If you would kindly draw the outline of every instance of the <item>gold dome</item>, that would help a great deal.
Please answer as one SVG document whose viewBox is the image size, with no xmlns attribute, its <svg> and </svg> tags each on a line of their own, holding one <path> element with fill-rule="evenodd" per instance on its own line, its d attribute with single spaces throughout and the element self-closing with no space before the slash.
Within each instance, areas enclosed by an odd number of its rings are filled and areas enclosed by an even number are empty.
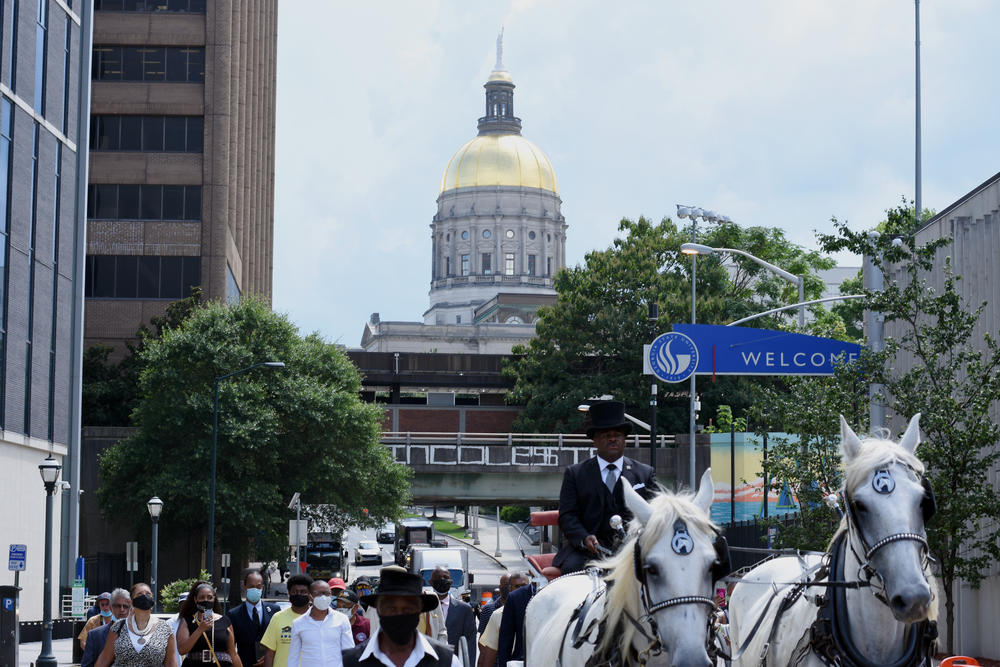
<svg viewBox="0 0 1000 667">
<path fill-rule="evenodd" d="M 442 177 L 441 192 L 459 188 L 481 186 L 508 186 L 544 189 L 558 194 L 558 184 L 552 164 L 542 150 L 533 143 L 518 134 L 484 134 L 474 138 L 462 146 L 451 158 Z"/>
<path fill-rule="evenodd" d="M 509 73 L 505 70 L 493 70 L 487 82 L 507 82 L 512 83 L 512 78 Z"/>
</svg>

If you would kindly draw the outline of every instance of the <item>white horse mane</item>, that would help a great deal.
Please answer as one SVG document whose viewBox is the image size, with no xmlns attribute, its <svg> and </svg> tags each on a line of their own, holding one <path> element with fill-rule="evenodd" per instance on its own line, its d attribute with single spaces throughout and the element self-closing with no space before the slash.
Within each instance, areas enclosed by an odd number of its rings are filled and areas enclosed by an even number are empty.
<svg viewBox="0 0 1000 667">
<path fill-rule="evenodd" d="M 625 610 L 637 621 L 641 614 L 639 591 L 634 567 L 634 546 L 636 539 L 641 541 L 640 553 L 645 559 L 651 548 L 672 529 L 677 518 L 683 520 L 691 531 L 713 534 L 718 528 L 710 519 L 703 510 L 694 504 L 694 493 L 675 493 L 663 490 L 648 501 L 651 509 L 651 517 L 645 526 L 635 519 L 629 522 L 628 538 L 617 553 L 593 564 L 607 572 L 604 579 L 608 586 L 605 608 L 606 629 L 597 650 L 602 653 L 617 644 L 625 651 L 631 644 L 636 633 L 635 625 L 623 619 Z M 620 634 L 614 630 L 620 626 Z"/>
</svg>

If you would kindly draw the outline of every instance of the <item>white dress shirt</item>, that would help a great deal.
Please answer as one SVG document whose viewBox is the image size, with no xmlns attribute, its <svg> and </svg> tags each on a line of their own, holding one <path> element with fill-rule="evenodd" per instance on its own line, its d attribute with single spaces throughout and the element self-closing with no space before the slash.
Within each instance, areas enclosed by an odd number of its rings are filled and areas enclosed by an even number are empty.
<svg viewBox="0 0 1000 667">
<path fill-rule="evenodd" d="M 438 655 L 422 633 L 417 632 L 415 645 L 403 667 L 415 667 L 426 654 L 438 659 Z M 371 637 L 359 658 L 359 663 L 372 656 L 387 667 L 395 667 L 394 663 L 382 652 L 379 646 L 379 640 L 382 633 L 381 630 Z M 453 654 L 452 661 L 452 667 L 462 667 L 457 657 Z M 288 667 L 294 667 L 290 661 Z"/>
<path fill-rule="evenodd" d="M 292 624 L 288 661 L 288 667 L 342 667 L 342 651 L 355 646 L 349 619 L 343 614 L 328 608 L 326 617 L 318 621 L 313 618 L 310 611 L 297 618 Z"/>
<path fill-rule="evenodd" d="M 596 456 L 600 467 L 600 472 L 601 480 L 604 481 L 606 477 L 607 466 L 614 465 L 616 469 L 616 484 L 618 479 L 620 479 L 623 471 L 623 457 L 618 459 L 617 461 L 611 462 L 607 461 L 600 456 Z"/>
</svg>

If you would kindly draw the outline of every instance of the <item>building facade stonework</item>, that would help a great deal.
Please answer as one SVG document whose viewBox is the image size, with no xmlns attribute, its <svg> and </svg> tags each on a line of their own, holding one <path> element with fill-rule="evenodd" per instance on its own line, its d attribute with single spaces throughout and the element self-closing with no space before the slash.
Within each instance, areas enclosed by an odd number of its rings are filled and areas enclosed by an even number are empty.
<svg viewBox="0 0 1000 667">
<path fill-rule="evenodd" d="M 86 345 L 101 343 L 118 348 L 171 302 L 189 295 L 193 286 L 201 286 L 205 299 L 232 300 L 248 294 L 271 300 L 273 234 L 275 85 L 277 0 L 173 0 L 169 2 L 100 0 L 95 3 L 88 224 Z"/>
</svg>

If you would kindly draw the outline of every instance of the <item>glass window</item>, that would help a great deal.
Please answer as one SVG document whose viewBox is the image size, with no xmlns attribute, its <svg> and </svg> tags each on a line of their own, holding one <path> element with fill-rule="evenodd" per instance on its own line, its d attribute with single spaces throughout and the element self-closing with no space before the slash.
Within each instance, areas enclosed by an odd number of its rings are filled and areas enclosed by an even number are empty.
<svg viewBox="0 0 1000 667">
<path fill-rule="evenodd" d="M 140 185 L 125 184 L 118 186 L 118 206 L 117 219 L 135 220 L 140 218 Z"/>
<path fill-rule="evenodd" d="M 533 231 L 529 231 L 529 233 L 528 235 L 530 240 L 534 240 L 536 237 L 536 233 Z"/>
<path fill-rule="evenodd" d="M 201 220 L 201 186 L 185 186 L 185 195 L 184 214 L 183 219 L 188 220 Z"/>
<path fill-rule="evenodd" d="M 164 151 L 164 118 L 160 116 L 141 117 L 142 127 L 142 151 Z"/>
<path fill-rule="evenodd" d="M 451 275 L 450 257 L 446 257 L 445 260 L 445 275 L 446 277 Z"/>
<path fill-rule="evenodd" d="M 183 257 L 183 297 L 189 296 L 192 288 L 201 284 L 200 265 L 201 257 Z"/>
<path fill-rule="evenodd" d="M 115 283 L 116 287 L 114 296 L 118 298 L 136 298 L 137 294 L 137 275 L 138 257 L 132 256 L 118 256 L 116 264 L 116 278 Z"/>
<path fill-rule="evenodd" d="M 469 275 L 469 255 L 464 253 L 461 257 L 461 275 L 465 276 Z"/>
<path fill-rule="evenodd" d="M 183 294 L 183 258 L 179 256 L 163 256 L 161 260 L 160 287 L 160 298 L 181 298 Z"/>
<path fill-rule="evenodd" d="M 34 108 L 39 114 L 44 114 L 46 79 L 47 18 L 48 1 L 40 1 L 37 6 L 36 29 L 35 67 L 34 88 Z"/>
<path fill-rule="evenodd" d="M 139 116 L 124 116 L 121 120 L 121 129 L 120 150 L 127 151 L 142 151 L 142 118 Z"/>
<path fill-rule="evenodd" d="M 461 236 L 462 239 L 464 240 L 468 240 L 469 236 L 469 232 L 466 230 L 467 231 L 462 231 Z"/>
<path fill-rule="evenodd" d="M 515 234 L 513 230 L 509 229 L 505 232 L 506 238 L 510 239 L 514 238 Z"/>
<path fill-rule="evenodd" d="M 484 275 L 489 275 L 492 273 L 491 258 L 491 253 L 482 253 L 482 271 Z"/>
<path fill-rule="evenodd" d="M 142 81 L 142 50 L 138 47 L 120 47 L 121 53 L 121 80 L 128 81 Z"/>
<path fill-rule="evenodd" d="M 226 269 L 226 303 L 232 305 L 238 303 L 241 296 L 241 292 L 231 269 L 227 262 Z"/>
<path fill-rule="evenodd" d="M 527 272 L 529 276 L 534 276 L 536 271 L 536 255 L 528 255 L 527 260 L 528 258 L 528 263 Z"/>
<path fill-rule="evenodd" d="M 182 116 L 166 116 L 162 121 L 164 136 L 162 150 L 179 152 L 186 150 L 186 118 Z"/>
<path fill-rule="evenodd" d="M 504 274 L 509 276 L 514 274 L 514 253 L 506 253 L 505 256 Z"/>
<path fill-rule="evenodd" d="M 204 132 L 204 119 L 200 116 L 187 117 L 187 141 L 186 146 L 188 151 L 195 152 L 203 152 Z"/>
<path fill-rule="evenodd" d="M 173 185 L 163 186 L 163 206 L 162 219 L 167 220 L 180 220 L 184 219 L 184 198 L 185 186 Z"/>
<path fill-rule="evenodd" d="M 141 49 L 143 64 L 143 81 L 166 81 L 165 47 L 145 47 Z"/>
<path fill-rule="evenodd" d="M 95 47 L 94 52 L 95 55 L 94 72 L 97 77 L 102 80 L 121 80 L 123 76 L 122 61 L 122 48 L 110 46 L 108 47 Z"/>
<path fill-rule="evenodd" d="M 171 81 L 185 81 L 187 69 L 187 59 L 186 54 L 179 49 L 168 49 L 166 56 L 166 80 Z"/>
<path fill-rule="evenodd" d="M 115 256 L 93 256 L 93 297 L 111 297 L 114 295 L 115 279 Z"/>
<path fill-rule="evenodd" d="M 204 48 L 189 48 L 185 49 L 188 57 L 187 68 L 187 77 L 185 80 L 189 82 L 204 82 L 204 62 L 205 58 L 204 53 Z"/>
<path fill-rule="evenodd" d="M 159 267 L 160 257 L 156 256 L 142 256 L 138 258 L 138 281 L 137 294 L 138 298 L 159 298 Z"/>
<path fill-rule="evenodd" d="M 93 77 L 98 80 L 117 81 L 177 81 L 204 82 L 204 47 L 115 46 L 96 45 L 93 54 Z"/>
<path fill-rule="evenodd" d="M 552 259 L 553 258 L 549 257 L 545 259 L 547 260 L 546 266 L 547 270 L 546 275 L 551 276 L 552 274 Z"/>
<path fill-rule="evenodd" d="M 121 124 L 121 119 L 116 116 L 97 116 L 92 124 L 92 148 L 99 150 L 118 150 L 120 146 L 119 136 Z"/>
<path fill-rule="evenodd" d="M 95 185 L 94 200 L 95 204 L 94 209 L 94 217 L 98 219 L 113 219 L 117 218 L 117 185 Z"/>
<path fill-rule="evenodd" d="M 163 211 L 162 202 L 162 186 L 154 185 L 143 185 L 141 188 L 141 207 L 140 218 L 146 220 L 161 220 Z"/>
<path fill-rule="evenodd" d="M 491 230 L 487 229 L 482 230 L 482 235 L 484 239 L 489 239 L 491 236 Z"/>
</svg>

